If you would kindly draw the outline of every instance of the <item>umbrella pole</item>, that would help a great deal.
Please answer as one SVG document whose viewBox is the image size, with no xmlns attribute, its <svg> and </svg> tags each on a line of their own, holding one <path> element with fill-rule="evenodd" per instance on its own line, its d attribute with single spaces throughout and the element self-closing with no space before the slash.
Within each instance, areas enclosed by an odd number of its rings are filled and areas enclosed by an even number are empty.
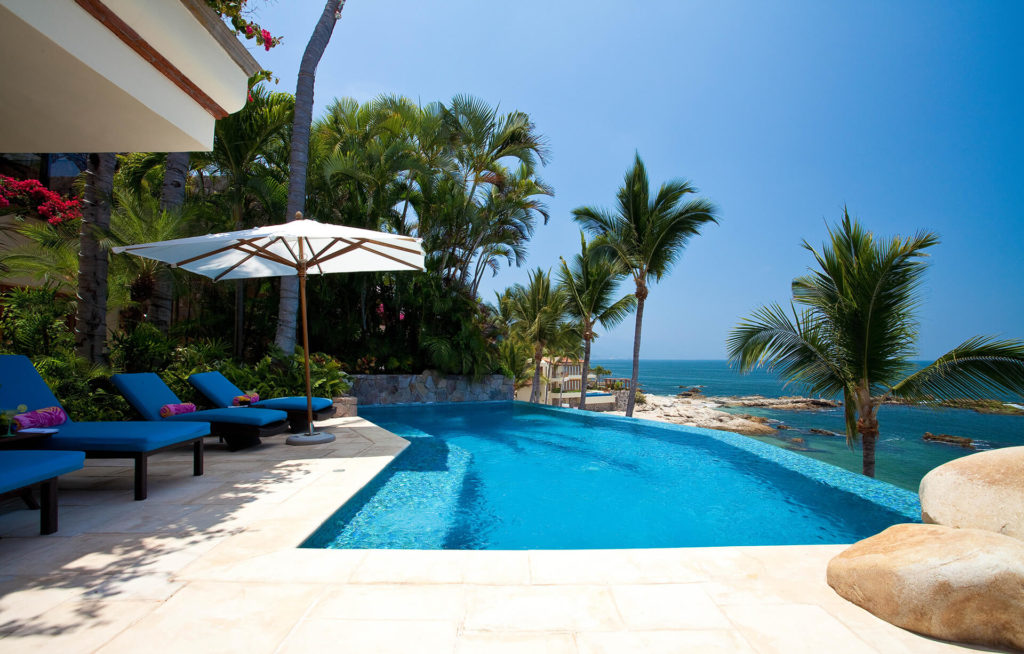
<svg viewBox="0 0 1024 654">
<path fill-rule="evenodd" d="M 308 429 L 306 434 L 294 434 L 288 438 L 286 442 L 293 445 L 301 445 L 316 444 L 332 442 L 336 439 L 332 434 L 314 431 L 313 419 L 309 348 L 307 311 L 306 294 L 306 264 L 302 261 L 297 268 L 299 283 L 299 293 L 304 361 L 305 382 L 307 405 L 306 409 L 307 413 Z M 300 240 L 300 254 L 302 245 Z"/>
<path fill-rule="evenodd" d="M 305 265 L 299 269 L 300 310 L 301 314 L 304 357 L 305 379 L 307 406 L 308 436 L 313 436 L 314 432 L 312 406 L 312 399 L 308 331 L 307 309 L 306 298 L 306 274 Z"/>
</svg>

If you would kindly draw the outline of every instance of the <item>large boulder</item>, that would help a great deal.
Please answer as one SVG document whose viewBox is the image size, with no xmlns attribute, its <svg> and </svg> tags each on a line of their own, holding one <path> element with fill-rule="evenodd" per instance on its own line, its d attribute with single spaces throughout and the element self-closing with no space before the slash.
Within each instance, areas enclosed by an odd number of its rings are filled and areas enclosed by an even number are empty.
<svg viewBox="0 0 1024 654">
<path fill-rule="evenodd" d="M 956 459 L 931 470 L 922 480 L 919 493 L 922 507 L 922 521 L 954 527 L 984 529 L 1024 540 L 1024 446 L 986 451 Z"/>
<path fill-rule="evenodd" d="M 973 529 L 956 529 L 938 525 L 900 524 L 855 544 L 831 560 L 827 570 L 827 582 L 841 596 L 894 625 L 932 637 L 996 647 L 1024 649 L 1024 542 L 988 531 Z"/>
</svg>

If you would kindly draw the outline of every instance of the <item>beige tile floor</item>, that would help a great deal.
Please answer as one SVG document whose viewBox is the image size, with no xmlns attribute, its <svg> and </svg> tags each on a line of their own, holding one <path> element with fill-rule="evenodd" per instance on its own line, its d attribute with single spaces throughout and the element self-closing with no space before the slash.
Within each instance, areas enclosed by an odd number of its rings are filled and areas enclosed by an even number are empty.
<svg viewBox="0 0 1024 654">
<path fill-rule="evenodd" d="M 924 653 L 967 649 L 921 637 L 891 626 L 836 596 L 824 581 L 825 565 L 843 546 L 757 547 L 579 551 L 434 551 L 297 549 L 297 545 L 406 446 L 406 441 L 359 418 L 339 418 L 323 424 L 337 435 L 336 443 L 295 448 L 274 437 L 258 448 L 232 454 L 210 444 L 204 477 L 192 478 L 189 450 L 158 455 L 150 463 L 150 498 L 143 503 L 131 500 L 131 469 L 120 462 L 90 461 L 87 469 L 61 478 L 60 532 L 38 537 L 38 515 L 10 501 L 0 507 L 0 652 L 118 653 L 199 652 L 289 653 L 310 651 L 453 653 L 758 652 L 845 652 Z"/>
</svg>

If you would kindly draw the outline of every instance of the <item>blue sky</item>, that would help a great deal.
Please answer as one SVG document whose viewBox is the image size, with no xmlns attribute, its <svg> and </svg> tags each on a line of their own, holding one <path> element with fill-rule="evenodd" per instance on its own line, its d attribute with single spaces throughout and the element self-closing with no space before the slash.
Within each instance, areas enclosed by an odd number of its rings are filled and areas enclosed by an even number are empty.
<svg viewBox="0 0 1024 654">
<path fill-rule="evenodd" d="M 739 318 L 764 302 L 788 300 L 790 281 L 810 264 L 800 240 L 823 241 L 826 221 L 838 220 L 844 204 L 871 229 L 883 235 L 929 229 L 940 234 L 921 307 L 921 356 L 934 357 L 976 333 L 1024 337 L 1021 188 L 1024 180 L 1024 39 L 1019 38 L 1024 2 L 759 2 L 652 0 L 643 3 L 522 0 L 514 3 L 450 0 L 440 3 L 405 0 L 349 0 L 317 73 L 317 111 L 340 95 L 367 100 L 381 93 L 398 93 L 427 102 L 469 92 L 505 109 L 527 111 L 550 142 L 553 156 L 541 175 L 555 188 L 550 223 L 537 229 L 527 265 L 549 267 L 578 248 L 578 230 L 569 213 L 581 204 L 609 205 L 635 150 L 646 160 L 652 180 L 687 177 L 720 207 L 721 223 L 693 241 L 672 274 L 652 289 L 645 311 L 643 358 L 724 358 L 726 334 Z M 293 92 L 299 58 L 324 4 L 319 0 L 269 0 L 254 17 L 286 40 L 271 52 L 253 52 L 280 80 L 279 89 Z M 595 341 L 597 358 L 631 356 L 633 319 Z M 485 284 L 484 295 L 526 278 L 526 269 L 503 271 Z"/>
</svg>

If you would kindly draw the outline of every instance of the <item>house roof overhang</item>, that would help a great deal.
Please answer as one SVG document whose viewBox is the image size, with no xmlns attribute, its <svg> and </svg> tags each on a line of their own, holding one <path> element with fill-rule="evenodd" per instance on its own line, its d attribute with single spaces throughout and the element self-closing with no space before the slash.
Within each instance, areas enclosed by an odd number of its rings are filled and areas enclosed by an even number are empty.
<svg viewBox="0 0 1024 654">
<path fill-rule="evenodd" d="M 247 98 L 248 78 L 261 68 L 221 20 L 199 0 L 0 0 L 0 56 L 6 62 L 4 91 L 0 96 L 0 152 L 74 152 L 199 151 L 212 149 L 215 120 L 241 109 Z"/>
</svg>

